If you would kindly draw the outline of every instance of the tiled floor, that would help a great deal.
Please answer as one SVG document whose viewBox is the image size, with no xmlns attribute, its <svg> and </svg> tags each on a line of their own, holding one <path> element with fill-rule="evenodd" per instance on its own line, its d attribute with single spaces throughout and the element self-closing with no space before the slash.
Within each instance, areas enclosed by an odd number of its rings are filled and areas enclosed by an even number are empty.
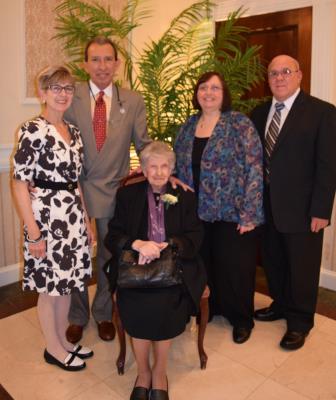
<svg viewBox="0 0 336 400">
<path fill-rule="evenodd" d="M 170 398 L 174 400 L 238 400 L 242 399 L 255 400 L 302 400 L 306 399 L 327 400 L 336 399 L 336 321 L 317 314 L 315 327 L 309 336 L 305 346 L 296 352 L 288 352 L 279 348 L 278 343 L 285 329 L 284 321 L 269 323 L 257 322 L 250 340 L 242 345 L 234 344 L 231 339 L 231 328 L 224 319 L 217 317 L 208 326 L 205 341 L 206 350 L 209 356 L 208 367 L 203 371 L 199 369 L 196 342 L 195 326 L 192 322 L 185 333 L 174 340 L 170 355 L 168 375 L 169 379 Z M 118 349 L 117 341 L 103 343 L 97 336 L 95 325 L 92 321 L 86 330 L 83 343 L 93 348 L 95 352 L 94 358 L 88 360 L 86 370 L 74 373 L 66 372 L 45 363 L 42 357 L 43 341 L 34 307 L 0 320 L 0 382 L 14 400 L 24 400 L 117 400 L 128 399 L 135 379 L 136 371 L 134 359 L 128 347 L 125 376 L 118 376 L 115 365 L 115 361 Z M 269 301 L 267 296 L 257 293 L 255 301 L 257 308 L 267 305 Z M 2 393 L 0 387 L 0 399 L 6 399 Z M 95 289 L 91 285 L 90 292 Z"/>
</svg>

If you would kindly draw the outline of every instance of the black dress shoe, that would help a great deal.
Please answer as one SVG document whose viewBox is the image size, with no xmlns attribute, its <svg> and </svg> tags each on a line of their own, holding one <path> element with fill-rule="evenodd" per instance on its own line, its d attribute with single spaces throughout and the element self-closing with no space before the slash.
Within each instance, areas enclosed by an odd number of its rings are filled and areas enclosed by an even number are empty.
<svg viewBox="0 0 336 400">
<path fill-rule="evenodd" d="M 281 347 L 287 350 L 295 350 L 300 348 L 304 345 L 306 336 L 308 335 L 308 333 L 295 331 L 287 330 L 280 343 Z"/>
<path fill-rule="evenodd" d="M 272 307 L 267 307 L 255 311 L 254 316 L 254 317 L 256 320 L 269 322 L 270 321 L 275 321 L 284 318 L 284 317 L 283 313 L 277 312 L 272 309 Z"/>
<path fill-rule="evenodd" d="M 150 396 L 150 400 L 169 400 L 168 391 L 159 389 L 152 389 L 151 392 Z"/>
<path fill-rule="evenodd" d="M 70 353 L 65 359 L 64 362 L 61 362 L 54 357 L 45 349 L 44 354 L 44 358 L 47 363 L 55 365 L 67 371 L 78 371 L 84 369 L 86 366 L 85 362 L 78 363 L 79 358 L 75 356 L 76 355 Z"/>
<path fill-rule="evenodd" d="M 251 329 L 244 327 L 233 327 L 233 331 L 232 333 L 233 337 L 233 341 L 236 343 L 241 344 L 247 341 L 249 338 L 251 334 Z"/>
</svg>

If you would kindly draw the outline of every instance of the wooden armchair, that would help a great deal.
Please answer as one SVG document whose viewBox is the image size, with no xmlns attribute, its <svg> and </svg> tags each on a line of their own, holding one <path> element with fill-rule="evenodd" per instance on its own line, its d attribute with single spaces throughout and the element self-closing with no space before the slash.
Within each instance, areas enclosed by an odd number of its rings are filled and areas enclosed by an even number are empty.
<svg viewBox="0 0 336 400">
<path fill-rule="evenodd" d="M 208 297 L 202 297 L 200 303 L 200 308 L 198 320 L 198 350 L 200 362 L 200 368 L 205 370 L 207 363 L 208 357 L 204 350 L 204 338 L 209 316 L 209 310 Z M 115 296 L 112 294 L 113 311 L 112 318 L 115 324 L 120 346 L 119 353 L 116 363 L 117 369 L 119 375 L 123 375 L 124 371 L 126 352 L 126 341 L 125 332 L 121 322 L 118 308 L 115 300 Z M 136 173 L 138 174 L 131 175 L 127 177 L 121 182 L 121 186 L 124 186 L 142 181 L 145 179 L 142 173 Z"/>
</svg>

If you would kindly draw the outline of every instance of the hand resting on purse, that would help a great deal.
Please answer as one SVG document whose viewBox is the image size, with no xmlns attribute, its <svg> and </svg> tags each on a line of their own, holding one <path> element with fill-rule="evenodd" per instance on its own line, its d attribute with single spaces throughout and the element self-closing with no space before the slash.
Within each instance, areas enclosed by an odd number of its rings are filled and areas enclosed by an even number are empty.
<svg viewBox="0 0 336 400">
<path fill-rule="evenodd" d="M 148 263 L 155 259 L 160 257 L 160 253 L 163 249 L 167 247 L 168 243 L 166 242 L 157 243 L 153 241 L 145 241 L 137 239 L 132 244 L 132 249 L 139 252 L 139 257 L 138 264 L 143 265 Z"/>
</svg>

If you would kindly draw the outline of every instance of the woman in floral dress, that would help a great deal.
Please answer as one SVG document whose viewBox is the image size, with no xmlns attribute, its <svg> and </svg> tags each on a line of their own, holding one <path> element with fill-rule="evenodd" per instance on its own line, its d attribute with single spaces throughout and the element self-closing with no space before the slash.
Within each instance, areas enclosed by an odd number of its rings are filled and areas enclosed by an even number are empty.
<svg viewBox="0 0 336 400">
<path fill-rule="evenodd" d="M 65 67 L 51 67 L 42 72 L 38 79 L 39 96 L 44 106 L 41 115 L 23 124 L 20 129 L 18 145 L 14 158 L 13 188 L 18 208 L 24 223 L 24 267 L 23 290 L 36 290 L 39 294 L 37 309 L 41 326 L 46 342 L 44 357 L 47 362 L 58 366 L 66 370 L 76 371 L 85 368 L 84 358 L 92 357 L 93 353 L 90 349 L 79 345 L 75 346 L 67 341 L 65 335 L 71 293 L 84 290 L 86 282 L 91 275 L 91 262 L 89 246 L 93 238 L 89 219 L 86 212 L 78 180 L 81 172 L 83 152 L 80 133 L 76 127 L 63 121 L 63 114 L 70 105 L 74 94 L 74 79 Z M 34 195 L 30 197 L 29 184 L 33 180 L 35 185 Z"/>
</svg>

